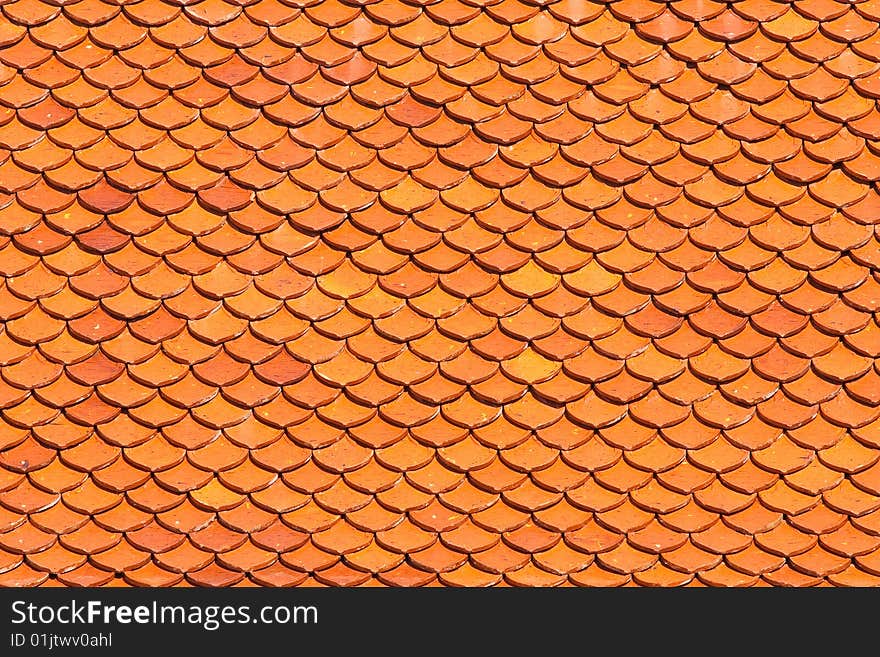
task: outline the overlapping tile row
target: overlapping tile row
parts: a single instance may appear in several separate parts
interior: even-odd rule
[[[880,159],[880,1],[615,1],[180,1],[16,0],[0,4],[0,548],[0,586],[455,585],[872,585],[880,582],[880,330],[876,322]]]

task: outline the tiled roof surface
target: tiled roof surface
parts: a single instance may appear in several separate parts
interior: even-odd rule
[[[0,585],[721,585],[874,584],[880,582],[880,328],[877,323],[880,150],[880,1],[434,1],[13,0],[0,6],[0,414]]]

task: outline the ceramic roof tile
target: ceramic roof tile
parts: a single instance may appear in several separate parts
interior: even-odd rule
[[[160,4],[55,6],[21,1],[4,5],[3,71],[0,186],[8,202],[0,212],[3,319],[0,570],[9,585],[394,585],[863,585],[876,579],[877,451],[875,213],[877,18],[867,5],[673,2],[436,5],[321,3],[300,11],[268,2],[243,8],[207,0],[181,9]]]

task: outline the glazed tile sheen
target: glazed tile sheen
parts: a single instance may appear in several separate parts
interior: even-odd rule
[[[0,586],[482,586],[875,585],[880,583],[880,276],[880,193],[880,2],[486,0],[200,0],[12,0],[0,9]]]

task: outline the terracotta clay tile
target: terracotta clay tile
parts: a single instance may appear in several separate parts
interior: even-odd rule
[[[682,0],[665,7],[635,0],[587,5],[565,1],[542,8],[505,1],[485,8],[445,2],[419,10],[396,3],[359,8],[328,4],[299,9],[209,3],[181,9],[156,5],[6,8],[2,102],[9,108],[0,141],[13,155],[1,161],[8,240],[0,252],[4,318],[2,504],[29,563],[11,561],[7,581],[36,586],[50,570],[63,585],[505,585],[857,585],[873,578],[876,495],[875,291],[874,195],[876,20],[872,7],[803,2],[791,7],[749,0],[731,6]]]

